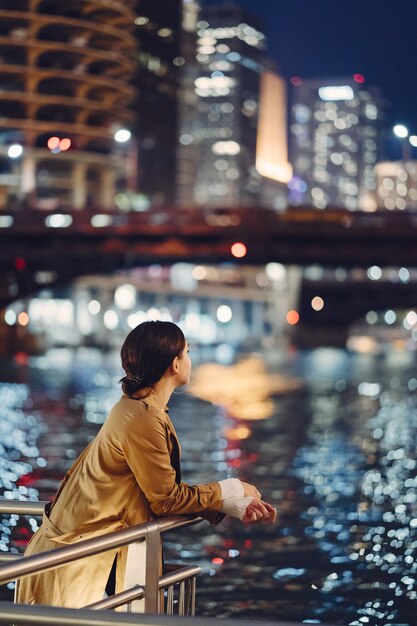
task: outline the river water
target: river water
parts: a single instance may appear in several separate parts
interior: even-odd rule
[[[215,382],[207,387],[208,370],[195,371],[200,388],[172,396],[171,413],[182,444],[183,479],[195,483],[235,476],[256,484],[266,499],[278,506],[278,524],[246,527],[231,518],[214,527],[205,523],[167,537],[167,555],[173,560],[200,564],[204,569],[197,586],[197,611],[199,615],[355,625],[417,625],[416,581],[417,511],[417,420],[416,401],[417,377],[414,352],[391,349],[377,355],[350,353],[344,350],[320,349],[304,352],[292,349],[253,357],[244,373],[240,367],[210,370]],[[113,402],[119,397],[119,357],[90,349],[49,351],[47,355],[0,362],[0,496],[8,498],[48,499],[53,495],[64,472],[96,433]],[[0,549],[22,550],[36,523],[34,519],[2,519]],[[245,399],[240,406],[224,397],[219,380],[229,389],[235,385],[236,393]],[[271,397],[254,398],[257,389],[267,389],[270,376],[276,376],[280,384],[270,386]],[[209,403],[204,397],[216,398],[220,404]]]

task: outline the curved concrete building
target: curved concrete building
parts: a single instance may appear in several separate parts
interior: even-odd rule
[[[114,131],[132,125],[133,112],[128,108],[136,91],[130,82],[134,75],[137,40],[133,34],[135,16],[133,0],[15,0],[2,0],[0,7],[0,206],[25,205],[47,208],[81,208],[92,206],[107,208],[113,205],[114,193],[118,177],[125,176],[128,157],[125,147],[115,146]]]

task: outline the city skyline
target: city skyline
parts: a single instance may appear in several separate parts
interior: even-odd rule
[[[286,86],[283,80],[273,72],[266,61],[263,48],[264,34],[258,30],[258,21],[237,5],[233,7],[215,5],[204,7],[200,14],[200,27],[197,33],[197,75],[193,82],[193,91],[197,104],[195,113],[184,119],[184,130],[179,139],[185,151],[189,145],[193,152],[197,149],[199,157],[192,178],[185,172],[182,196],[188,195],[188,204],[234,206],[267,206],[283,211],[286,206],[286,184],[290,180],[292,171],[289,163],[286,136]]]
[[[417,57],[415,53],[414,32],[417,21],[417,8],[413,0],[401,0],[395,4],[389,0],[353,0],[334,3],[329,0],[317,0],[313,3],[306,0],[294,0],[287,2],[280,0],[233,0],[263,21],[268,40],[268,55],[277,61],[280,73],[288,79],[295,75],[304,78],[329,78],[357,73],[363,74],[367,84],[381,87],[384,96],[388,102],[387,119],[389,124],[402,123],[408,127],[411,134],[417,134],[417,86],[412,79],[417,73]],[[224,0],[203,0],[203,4],[223,4]]]

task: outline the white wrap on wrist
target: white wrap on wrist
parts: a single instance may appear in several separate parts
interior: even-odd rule
[[[244,497],[244,488],[242,483],[239,479],[235,478],[230,478],[219,481],[221,489],[222,495],[222,500],[231,497]]]
[[[222,500],[221,511],[232,516],[242,520],[245,514],[247,506],[253,501],[253,496],[244,496],[244,490],[241,480],[234,478],[230,478],[219,481],[222,494]]]

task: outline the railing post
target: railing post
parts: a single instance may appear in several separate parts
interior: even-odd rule
[[[141,542],[137,542],[129,545],[128,551],[124,584],[123,590],[128,590],[137,585],[141,586],[145,591],[145,595],[143,599],[135,600],[130,604],[130,610],[139,613],[155,614],[163,612],[163,606],[160,606],[160,597],[162,594],[159,589],[159,578],[162,573],[162,536],[158,528],[151,527],[147,529],[146,539]]]
[[[154,614],[162,612],[164,607],[160,605],[159,577],[162,575],[162,536],[157,528],[150,528],[147,535],[146,566],[145,595],[145,612]]]

